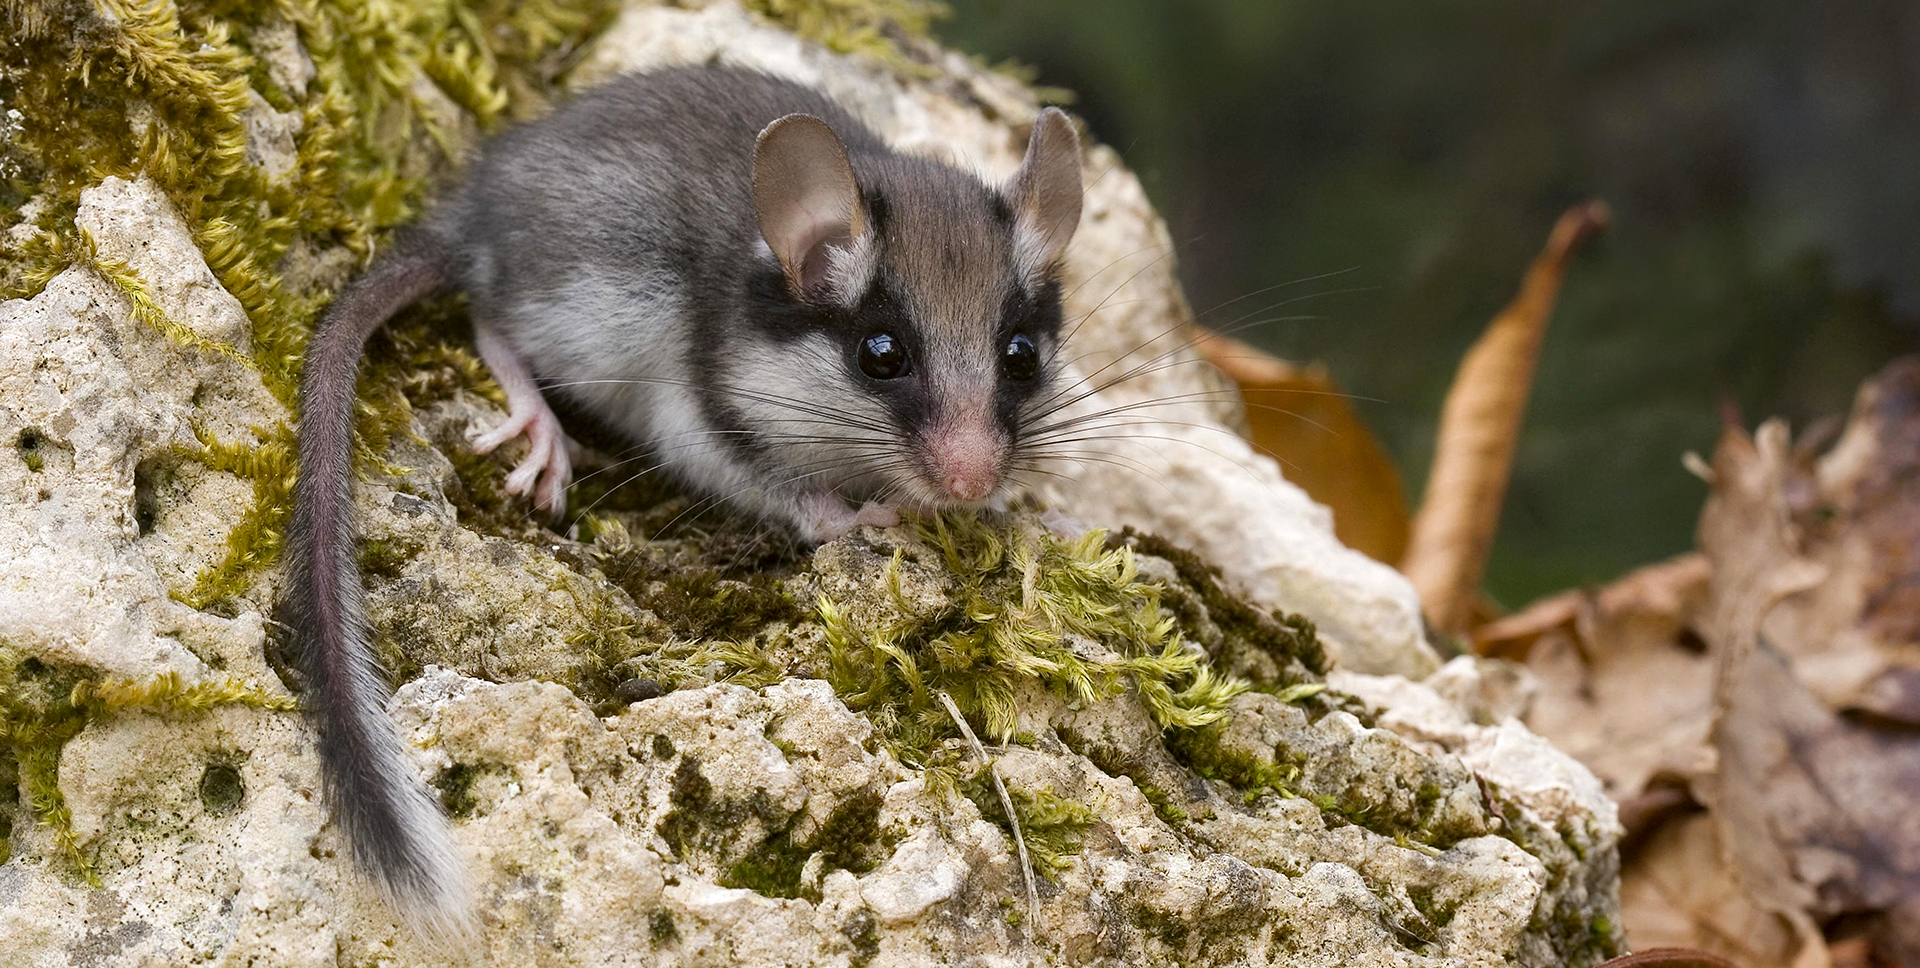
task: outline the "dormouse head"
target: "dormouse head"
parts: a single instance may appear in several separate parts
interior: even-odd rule
[[[1023,432],[1052,401],[1062,330],[1060,263],[1080,219],[1082,186],[1079,139],[1065,114],[1049,107],[1036,119],[1022,166],[1005,184],[992,185],[946,164],[874,147],[852,154],[825,122],[807,115],[784,116],[761,132],[754,154],[752,198],[771,262],[756,294],[760,323],[789,358],[806,361],[813,397],[840,417],[838,429],[825,428],[820,417],[794,418],[794,457],[812,457],[819,483],[852,498],[877,498],[935,507],[978,504],[992,498],[1028,461],[1022,454]]]

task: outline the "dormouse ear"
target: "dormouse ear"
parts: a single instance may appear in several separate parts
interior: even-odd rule
[[[1018,258],[1030,270],[1042,270],[1058,262],[1079,224],[1082,201],[1082,161],[1078,135],[1066,114],[1057,108],[1044,108],[1034,123],[1025,158],[1008,185],[1007,192],[1016,216]]]
[[[774,121],[761,132],[755,145],[752,186],[755,209],[761,234],[779,262],[794,294],[801,298],[821,296],[832,283],[836,250],[847,254],[867,234],[869,224],[844,144],[823,121],[810,115],[792,114]]]

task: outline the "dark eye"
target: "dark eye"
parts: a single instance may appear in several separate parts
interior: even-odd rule
[[[858,360],[861,370],[869,377],[882,380],[892,379],[904,375],[908,370],[908,355],[902,342],[889,333],[877,333],[866,337],[859,349]]]
[[[1009,339],[1003,350],[1002,363],[1008,378],[1019,381],[1027,381],[1035,376],[1039,367],[1038,351],[1031,339],[1026,334],[1016,334]]]

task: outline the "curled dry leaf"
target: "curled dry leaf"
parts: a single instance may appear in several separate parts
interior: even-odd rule
[[[1623,848],[1622,919],[1633,945],[1672,944],[1702,948],[1752,968],[1822,968],[1829,965],[1920,966],[1920,740],[1920,510],[1920,360],[1902,360],[1863,387],[1846,427],[1816,427],[1794,442],[1780,423],[1725,433],[1710,463],[1697,461],[1712,490],[1698,533],[1699,553],[1652,565],[1599,590],[1566,592],[1475,631],[1476,647],[1487,654],[1522,658],[1542,685],[1527,722],[1592,767],[1619,801],[1632,838]],[[1845,939],[1830,951],[1822,928]]]
[[[1605,227],[1611,217],[1605,204],[1595,201],[1570,209],[1556,223],[1545,248],[1530,267],[1515,299],[1498,314],[1462,361],[1444,403],[1431,472],[1401,566],[1417,588],[1431,622],[1443,632],[1459,633],[1467,627],[1494,537],[1544,333],[1572,255],[1584,239]]]
[[[1697,790],[1708,803],[1734,877],[1751,898],[1810,935],[1814,924],[1840,917],[1885,922],[1883,959],[1896,964],[1920,962],[1920,951],[1905,950],[1897,925],[1920,901],[1920,735],[1909,728],[1889,728],[1867,685],[1909,668],[1920,604],[1908,591],[1918,575],[1911,547],[1920,533],[1920,484],[1912,445],[1920,436],[1920,364],[1902,360],[1864,389],[1846,433],[1827,457],[1796,460],[1784,424],[1766,423],[1752,438],[1734,428],[1725,433],[1713,459],[1714,487],[1700,524],[1699,545],[1711,563],[1709,605],[1701,627],[1714,655],[1717,773]]]
[[[1705,951],[1687,948],[1653,948],[1612,959],[1602,964],[1601,968],[1740,968],[1733,962]]]
[[[1350,397],[1320,365],[1302,367],[1280,359],[1239,340],[1218,334],[1202,333],[1195,343],[1201,354],[1238,385],[1246,408],[1249,439],[1255,447],[1280,462],[1286,478],[1333,511],[1336,534],[1343,543],[1382,562],[1397,563],[1406,546],[1410,521],[1401,479],[1384,446],[1361,418]]]
[[[1797,443],[1784,471],[1783,497],[1804,557],[1826,567],[1830,580],[1782,605],[1767,617],[1765,635],[1790,653],[1799,675],[1831,708],[1859,713],[1894,724],[1920,727],[1920,485],[1920,358],[1893,362],[1862,388],[1849,421],[1831,450],[1817,460]]]

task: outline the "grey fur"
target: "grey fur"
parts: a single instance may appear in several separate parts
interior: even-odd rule
[[[317,332],[304,377],[301,470],[288,607],[313,680],[329,792],[357,859],[419,923],[467,924],[465,880],[437,807],[403,766],[368,650],[350,511],[353,371],[366,338],[397,308],[444,282],[470,294],[476,325],[510,350],[546,391],[652,454],[659,465],[694,490],[817,542],[887,515],[854,510],[863,501],[945,506],[928,456],[938,440],[997,441],[998,479],[1004,486],[1029,402],[1046,395],[1058,336],[1057,260],[1079,211],[1077,140],[1061,115],[1049,111],[1026,166],[1005,191],[939,162],[898,154],[819,92],[753,72],[704,66],[629,76],[577,97],[546,118],[503,135],[485,150],[459,188],[337,301]],[[771,122],[795,113],[817,117],[837,136],[858,183],[864,236],[832,252],[830,288],[798,293],[761,236],[753,190],[755,141]],[[871,386],[854,363],[858,339],[873,319],[912,335],[912,380]],[[1001,370],[1009,326],[1030,330],[1048,365],[1014,387]]]

